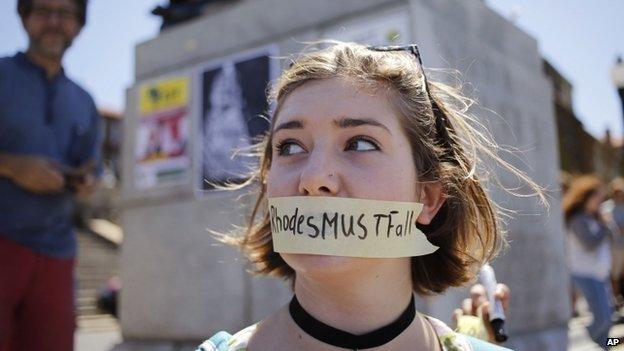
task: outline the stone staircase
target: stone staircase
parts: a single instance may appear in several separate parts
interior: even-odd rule
[[[118,323],[114,316],[98,310],[97,305],[97,297],[99,289],[112,277],[119,274],[119,245],[90,230],[77,230],[78,252],[76,270],[76,309],[78,329],[94,331],[105,331],[118,329]]]

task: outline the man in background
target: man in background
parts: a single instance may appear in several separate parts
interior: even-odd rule
[[[99,118],[95,105],[89,94],[66,76],[61,64],[64,54],[86,22],[87,0],[18,0],[17,10],[29,39],[28,51],[0,59],[0,351],[51,350],[60,351],[73,350],[74,323],[73,272],[76,242],[72,226],[74,196],[85,196],[94,189],[94,177],[99,166],[98,124]]]

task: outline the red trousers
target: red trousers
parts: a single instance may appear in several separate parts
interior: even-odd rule
[[[41,255],[0,235],[0,351],[72,351],[75,325],[73,271],[74,259],[57,259]]]

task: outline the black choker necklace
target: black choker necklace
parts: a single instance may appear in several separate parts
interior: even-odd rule
[[[398,319],[388,325],[362,335],[357,335],[334,328],[316,319],[303,309],[294,295],[289,306],[289,311],[292,318],[299,327],[308,334],[318,340],[331,345],[352,350],[361,350],[381,346],[391,341],[404,331],[414,320],[416,313],[414,296],[412,295],[410,303]]]

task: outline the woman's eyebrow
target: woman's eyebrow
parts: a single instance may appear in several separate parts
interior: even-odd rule
[[[373,119],[363,118],[343,117],[333,121],[334,125],[340,128],[347,128],[360,126],[365,125],[369,125],[383,128],[390,134],[392,134],[389,128],[380,122]]]
[[[275,133],[280,130],[285,129],[303,129],[304,125],[303,121],[297,120],[293,120],[291,121],[285,122],[278,125],[273,131],[273,133]]]
[[[386,130],[390,134],[392,134],[389,128],[382,123],[370,118],[341,117],[334,120],[333,119],[333,123],[336,127],[341,128],[350,128],[365,125],[380,127]],[[273,133],[275,133],[283,129],[304,129],[304,122],[300,120],[293,120],[279,124],[274,130]]]

